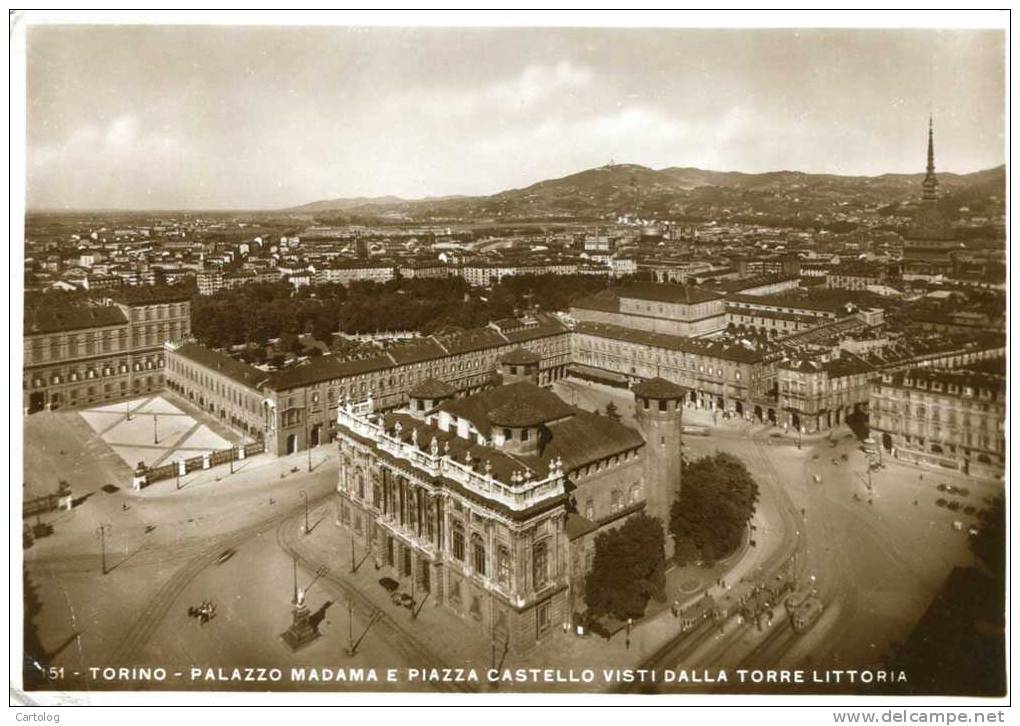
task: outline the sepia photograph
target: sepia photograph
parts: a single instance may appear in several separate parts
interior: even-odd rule
[[[606,696],[608,705],[730,705],[774,695],[787,705],[828,703],[837,723],[859,706],[966,702],[973,723],[1000,723],[1008,694],[1008,11],[785,13],[427,13],[324,13],[12,12],[11,179],[11,705],[59,715],[60,705],[194,703],[274,697],[335,705],[358,693],[491,705]]]

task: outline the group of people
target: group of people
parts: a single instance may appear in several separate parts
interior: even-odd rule
[[[191,606],[188,611],[189,617],[194,617],[198,618],[201,625],[208,623],[215,616],[216,610],[216,605],[211,601],[204,601],[197,607]]]

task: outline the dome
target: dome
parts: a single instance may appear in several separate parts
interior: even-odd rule
[[[938,208],[935,204],[922,204],[921,208],[915,214],[911,225],[905,237],[906,240],[924,240],[947,241],[955,239],[955,233],[950,221]]]

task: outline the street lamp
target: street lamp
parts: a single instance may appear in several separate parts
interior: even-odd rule
[[[301,490],[300,493],[303,498],[304,502],[304,533],[306,536],[309,532],[308,505],[308,498],[307,494],[305,490]]]
[[[154,413],[153,418],[153,422],[154,430],[153,428],[154,436],[154,444],[158,444],[158,415]]]
[[[102,574],[106,575],[108,571],[107,568],[105,543],[106,533],[112,530],[112,525],[108,523],[98,525],[97,532],[99,535],[101,543],[101,558]]]
[[[307,468],[310,473],[312,470],[311,444],[310,437],[310,412],[306,417],[306,435],[307,461]]]

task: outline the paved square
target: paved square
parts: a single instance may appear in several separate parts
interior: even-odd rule
[[[208,452],[229,448],[231,443],[160,395],[80,410],[79,415],[113,450],[132,470],[140,461],[151,467],[181,459],[188,459]]]

